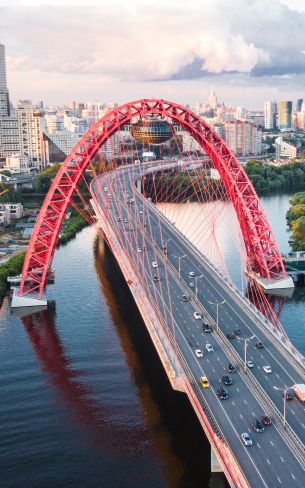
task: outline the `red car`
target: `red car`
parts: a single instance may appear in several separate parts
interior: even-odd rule
[[[262,415],[260,419],[263,425],[269,426],[272,425],[272,422],[270,418],[266,415]]]

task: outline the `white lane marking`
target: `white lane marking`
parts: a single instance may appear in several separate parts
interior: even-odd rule
[[[291,410],[292,414],[296,415],[295,414],[295,413],[291,408],[290,412]]]
[[[284,463],[284,459],[280,456],[281,461]]]
[[[301,424],[304,429],[305,427],[305,426],[302,422]]]
[[[271,464],[268,458],[266,459],[268,464],[270,465]]]
[[[239,392],[239,388],[236,388],[237,392]]]
[[[273,443],[270,439],[270,443],[273,447],[275,445]]]
[[[247,402],[244,398],[244,403],[247,404]]]
[[[235,404],[232,400],[232,405],[235,406]]]
[[[257,442],[256,444],[258,447],[259,448],[260,448],[260,444]]]
[[[277,477],[277,478],[279,482],[280,484],[281,482],[281,481],[279,477]]]
[[[243,417],[240,413],[240,418],[243,419]]]
[[[295,476],[291,473],[292,478],[295,480]]]

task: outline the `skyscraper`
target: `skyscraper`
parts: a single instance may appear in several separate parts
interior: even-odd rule
[[[264,126],[266,129],[270,129],[272,130],[276,128],[276,123],[277,103],[274,101],[265,101],[264,104]]]
[[[298,99],[296,103],[296,111],[299,112],[301,111],[303,102],[303,99]]]
[[[290,101],[281,101],[279,102],[278,119],[278,125],[279,129],[288,129],[292,127],[292,102]]]
[[[208,99],[208,104],[211,109],[216,110],[218,105],[217,100],[216,94],[214,88],[212,88],[211,91],[210,95]]]
[[[7,87],[6,69],[5,54],[5,46],[1,44],[0,45],[0,117],[5,117],[9,115],[10,108],[9,107],[9,95]]]

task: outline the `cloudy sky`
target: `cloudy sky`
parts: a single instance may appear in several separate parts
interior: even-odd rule
[[[19,98],[31,98],[35,101],[42,100],[50,104],[59,104],[69,100],[88,101],[124,101],[144,97],[160,97],[191,104],[206,99],[213,84],[220,101],[259,109],[265,99],[287,99],[305,98],[305,0],[0,0],[0,42],[6,46],[9,90],[13,101]]]

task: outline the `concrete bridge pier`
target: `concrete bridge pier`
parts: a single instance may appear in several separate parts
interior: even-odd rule
[[[137,189],[140,194],[142,193],[142,183],[141,178],[140,178],[136,180],[136,185]]]
[[[222,473],[223,471],[223,470],[220,463],[219,462],[214,450],[212,446],[211,447],[211,472],[214,473]]]

